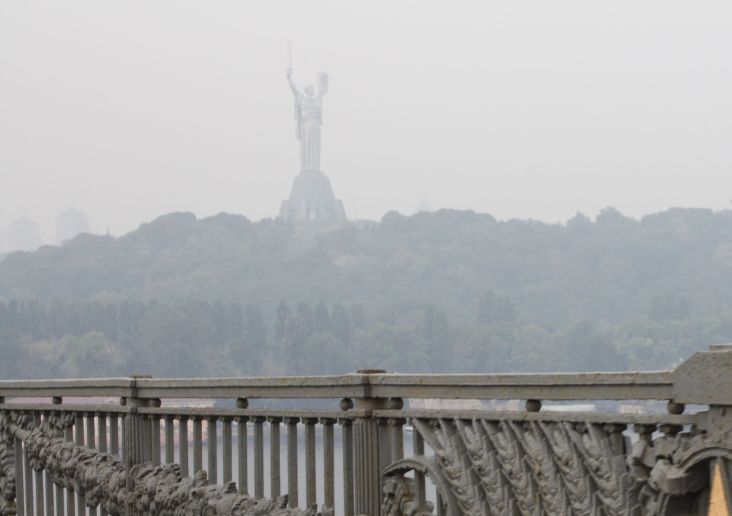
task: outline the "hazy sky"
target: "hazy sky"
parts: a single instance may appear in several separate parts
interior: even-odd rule
[[[592,215],[609,204],[634,217],[675,206],[732,208],[732,3],[726,0],[500,1],[202,1],[1,0],[0,5],[0,229],[22,214],[37,220],[51,241],[57,214],[73,206],[89,213],[94,231],[121,234],[160,214],[187,209],[201,216],[227,211],[257,219],[276,216],[298,170],[292,99],[285,79],[288,41],[292,41],[295,77],[298,84],[312,82],[317,71],[330,72],[330,90],[324,102],[323,167],[351,217],[378,218],[391,208],[410,214],[424,198],[433,207],[469,208],[498,216],[564,221],[579,210]]]

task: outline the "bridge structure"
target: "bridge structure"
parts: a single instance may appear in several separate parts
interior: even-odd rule
[[[300,515],[333,514],[378,516],[475,515],[729,515],[731,506],[732,450],[732,347],[717,346],[696,354],[671,371],[647,372],[477,375],[405,375],[366,370],[340,376],[257,378],[183,379],[129,378],[0,382],[0,514],[5,515],[219,515]],[[206,406],[181,400],[210,400]],[[474,400],[461,408],[458,400]],[[440,400],[418,405],[419,399]]]

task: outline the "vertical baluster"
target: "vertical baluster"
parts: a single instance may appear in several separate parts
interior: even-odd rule
[[[269,417],[270,427],[270,497],[273,499],[281,495],[280,466],[280,424],[283,418],[275,417]]]
[[[239,492],[243,494],[248,494],[248,433],[247,422],[248,418],[243,416],[238,418],[237,430],[238,434],[237,438],[238,442],[238,468]]]
[[[188,433],[188,418],[184,416],[180,416],[178,424],[179,434],[179,461],[181,468],[181,473],[184,478],[189,476],[189,459],[188,448],[189,444]]]
[[[109,415],[110,419],[109,424],[109,435],[110,445],[109,449],[111,454],[118,455],[120,450],[119,447],[119,419],[116,413],[110,413]]]
[[[442,498],[438,492],[436,495],[436,500],[437,516],[445,516],[445,510]]]
[[[84,446],[84,422],[83,413],[76,413],[75,420],[74,431],[75,443],[79,446]],[[79,516],[85,516],[86,512],[86,505],[85,498],[80,493],[76,493],[76,514]]]
[[[377,422],[379,445],[379,471],[382,471],[392,463],[390,431],[389,420],[380,417]]]
[[[86,446],[92,449],[96,447],[96,436],[95,413],[86,413]],[[97,508],[95,507],[93,508],[89,508],[88,512],[92,516],[96,516],[97,512]]]
[[[391,458],[392,462],[403,458],[404,454],[403,426],[405,421],[399,418],[390,418],[389,421],[391,440]]]
[[[287,442],[288,478],[288,487],[289,507],[294,508],[299,506],[298,479],[298,447],[297,426],[299,422],[299,418],[289,417],[284,419],[287,425],[288,443]]]
[[[153,466],[159,466],[161,463],[161,431],[160,416],[156,414],[151,415],[151,440],[152,462]]]
[[[123,460],[130,455],[127,450],[127,443],[128,439],[127,434],[128,428],[127,417],[130,417],[126,414],[122,414],[120,418],[119,423],[121,428],[120,433],[121,437],[120,446],[120,458]]]
[[[64,489],[59,485],[52,483],[54,492],[55,504],[55,512],[56,516],[64,516]]]
[[[54,486],[52,481],[47,471],[43,471],[45,490],[45,495],[46,515],[50,516],[54,516]],[[43,416],[46,423],[50,422],[51,412],[45,412]]]
[[[54,485],[50,477],[47,472],[43,472],[44,481],[45,489],[45,511],[46,515],[50,516],[54,516]]]
[[[203,469],[202,464],[202,426],[201,417],[195,416],[193,420],[193,474],[194,474]]]
[[[85,441],[85,445],[89,448],[96,449],[96,436],[95,413],[86,413],[85,424],[86,436]]]
[[[212,416],[207,419],[208,441],[208,477],[211,483],[216,484],[218,476],[217,461],[217,417]]]
[[[264,441],[263,426],[264,418],[258,416],[253,418],[254,426],[254,483],[255,498],[264,498]]]
[[[353,446],[353,428],[351,419],[341,418],[339,421],[342,426],[342,442],[343,464],[343,482],[344,516],[354,516],[354,469]]]
[[[55,503],[55,512],[56,516],[64,516],[64,492],[63,488],[59,485],[53,484]]]
[[[223,419],[222,425],[223,469],[223,483],[225,484],[231,482],[233,473],[232,464],[232,419],[227,417]]]
[[[47,496],[50,496],[53,491],[55,503],[55,512],[56,516],[63,516],[64,512],[64,492],[61,486],[53,484],[47,472],[46,476],[48,481],[47,486],[50,486],[50,490],[47,488]],[[58,405],[62,404],[62,397],[52,397],[52,405]],[[54,511],[49,511],[48,514],[52,515]],[[61,415],[58,413],[54,413],[54,415]]]
[[[143,462],[152,462],[152,416],[148,414],[141,414],[140,417],[141,421],[142,453],[142,458]]]
[[[425,477],[423,473],[419,471],[415,471],[416,497],[419,507],[424,507],[426,499],[426,488]],[[417,430],[413,425],[413,454],[416,458],[425,454],[424,440],[421,434]]]
[[[72,489],[66,488],[66,516],[72,516],[75,514],[75,510],[74,493]],[[65,439],[68,441],[73,441],[73,428],[70,426],[65,429]]]
[[[320,420],[323,426],[323,439],[324,443],[323,452],[324,474],[324,505],[330,509],[334,509],[334,430],[333,426],[335,421],[329,418],[325,418]]]
[[[172,415],[165,415],[165,464],[171,464],[175,462],[174,457],[174,419]]]
[[[23,445],[21,440],[17,438],[14,438],[15,464],[15,470],[16,508],[18,516],[22,516],[26,515],[25,506],[24,462]],[[33,514],[27,513],[31,516]]]
[[[151,414],[147,414],[145,417],[146,424],[144,425],[146,446],[145,447],[146,461],[153,462],[154,448],[155,444],[154,435],[154,426],[155,428],[154,416]],[[159,463],[159,457],[158,460]]]
[[[36,514],[44,516],[45,510],[44,488],[43,471],[39,470],[40,471],[34,471],[35,502],[37,511]],[[34,414],[34,424],[36,427],[40,427],[42,422],[42,415],[39,411]]]
[[[98,446],[99,451],[102,453],[108,453],[107,427],[107,413],[97,413]],[[100,512],[101,516],[107,516],[108,513],[100,506]]]
[[[306,505],[310,506],[317,503],[316,465],[316,450],[315,427],[316,419],[312,418],[304,418],[303,421],[305,425],[306,465]]]

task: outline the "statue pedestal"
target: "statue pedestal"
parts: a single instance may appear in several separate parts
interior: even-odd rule
[[[336,222],[345,222],[347,218],[342,202],[335,197],[328,178],[320,171],[302,171],[294,180],[289,199],[282,202],[280,213],[280,217],[285,220],[294,222],[309,221]]]

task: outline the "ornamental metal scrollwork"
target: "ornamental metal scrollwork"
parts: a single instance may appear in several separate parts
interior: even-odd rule
[[[0,515],[11,514],[15,512],[15,499],[16,495],[15,476],[15,459],[14,452],[13,437],[9,435],[4,426],[0,426]]]
[[[455,509],[447,514],[505,516],[517,514],[528,516],[568,514],[580,516],[648,516],[669,514],[680,507],[697,507],[709,483],[708,465],[711,460],[721,459],[732,460],[732,434],[729,416],[722,409],[711,407],[702,428],[668,425],[637,425],[631,441],[624,424],[553,420],[430,418],[416,418],[412,421],[415,428],[434,451],[434,466],[438,471],[430,476],[440,481],[438,492],[448,491],[455,504]],[[384,486],[384,515],[391,516],[413,514],[404,500],[412,501],[413,489],[410,479],[387,474]]]
[[[191,478],[183,478],[178,464],[154,466],[150,463],[135,465],[127,471],[118,457],[67,441],[62,437],[63,419],[50,418],[39,426],[33,426],[29,417],[12,413],[0,414],[0,428],[8,438],[18,438],[24,442],[30,466],[37,471],[44,470],[55,484],[75,491],[85,496],[87,506],[92,507],[100,506],[111,515],[124,514],[129,510],[134,513],[148,513],[162,515],[174,515],[193,514],[206,516],[221,515],[239,516],[260,515],[293,516],[312,516],[321,515],[315,506],[304,510],[287,508],[288,500],[286,495],[273,499],[256,499],[240,494],[233,482],[222,486],[209,484],[205,471],[200,471]],[[128,474],[132,489],[129,493],[127,487]]]

